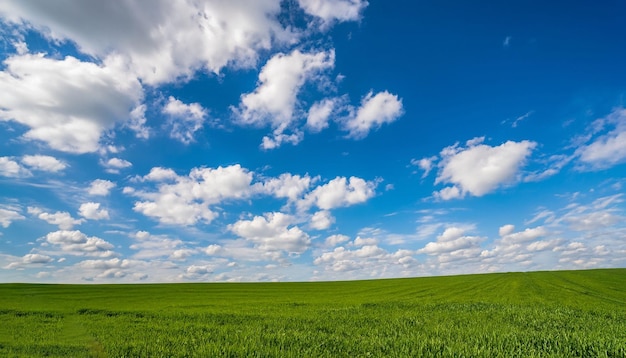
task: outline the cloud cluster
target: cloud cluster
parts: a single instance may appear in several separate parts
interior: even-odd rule
[[[88,194],[94,196],[109,196],[110,191],[117,185],[109,180],[97,179],[92,181],[87,189]]]
[[[12,222],[25,219],[25,217],[20,214],[20,209],[15,207],[8,206],[6,207],[0,207],[0,226],[6,228],[10,226]]]
[[[410,274],[411,270],[417,267],[418,263],[414,256],[417,253],[414,251],[401,249],[394,252],[391,252],[379,246],[374,239],[357,237],[355,240],[349,242],[345,245],[336,247],[330,251],[323,252],[314,259],[313,263],[323,268],[324,272],[343,275],[347,273],[352,278],[379,277],[391,274],[392,275],[406,276]],[[327,244],[335,245],[346,242],[348,238],[342,235],[334,235],[326,239]]]
[[[0,157],[0,175],[5,177],[14,178],[27,177],[33,175],[30,171],[22,166],[17,162],[13,160],[9,157]]]
[[[4,267],[4,269],[17,269],[30,266],[36,265],[38,266],[52,262],[54,260],[50,256],[39,254],[34,254],[30,253],[32,254],[27,254],[22,257],[17,261],[12,262]]]
[[[107,209],[100,209],[100,203],[92,202],[82,203],[79,209],[79,215],[87,219],[94,220],[98,220],[109,219],[109,213]]]
[[[51,232],[44,237],[45,244],[61,251],[59,252],[53,251],[48,254],[66,254],[76,256],[89,256],[106,258],[116,254],[111,250],[115,247],[110,243],[100,238],[94,236],[90,237],[78,230],[71,231],[67,230],[61,230],[59,231]]]
[[[439,157],[430,157],[419,160],[412,160],[412,164],[422,168],[425,178],[433,168],[437,159],[439,159],[437,165],[438,171],[435,184],[453,184],[433,193],[436,198],[443,200],[462,198],[468,195],[481,196],[488,194],[505,185],[514,183],[522,179],[520,171],[527,159],[531,154],[537,143],[525,140],[520,142],[508,141],[498,146],[483,145],[484,137],[478,137],[467,141],[465,146],[460,146],[459,143],[445,148],[440,152]]]
[[[74,153],[97,152],[104,133],[117,127],[131,129],[139,139],[151,136],[145,115],[149,109],[144,102],[144,85],[154,88],[170,83],[190,80],[201,70],[220,75],[224,68],[256,68],[261,53],[292,48],[313,33],[326,31],[336,22],[357,21],[369,2],[361,0],[298,0],[297,9],[278,0],[193,1],[181,0],[176,1],[154,0],[148,10],[137,0],[130,0],[114,5],[93,1],[64,0],[52,6],[43,3],[9,1],[0,5],[0,17],[13,25],[18,33],[36,30],[55,45],[71,43],[92,62],[70,56],[60,59],[29,53],[27,45],[5,60],[5,70],[0,73],[0,91],[7,94],[0,101],[0,120],[14,121],[29,127],[23,138],[42,141],[54,149]],[[274,149],[286,143],[298,144],[305,134],[299,122],[306,117],[306,128],[315,133],[327,127],[332,116],[340,124],[349,138],[362,139],[372,130],[398,119],[403,113],[401,99],[386,91],[366,94],[359,108],[348,105],[344,96],[326,98],[310,105],[298,97],[305,87],[316,87],[324,93],[335,88],[328,74],[335,64],[335,49],[305,51],[297,49],[274,53],[260,70],[256,89],[241,96],[239,105],[231,106],[237,124],[271,127],[271,133],[261,140],[262,149]],[[207,120],[208,112],[199,103],[186,104],[171,96],[160,112],[166,116],[170,137],[188,145]],[[284,22],[284,11],[305,14],[307,26]],[[53,120],[44,120],[45,115]]]
[[[341,22],[346,21],[352,21],[359,20],[364,9],[368,6],[368,2],[364,0],[298,0],[298,2],[307,14],[314,16],[320,19],[323,27],[327,27],[335,21]]]
[[[156,190],[137,190],[128,186],[123,190],[127,194],[143,199],[134,203],[134,210],[155,219],[164,224],[185,225],[194,225],[200,222],[209,224],[220,215],[215,207],[230,201],[240,201],[263,195],[287,199],[288,204],[292,202],[302,214],[315,206],[323,210],[312,217],[312,228],[328,227],[334,220],[327,210],[363,203],[374,196],[377,182],[355,177],[338,177],[311,190],[310,186],[319,179],[306,175],[302,176],[285,173],[273,178],[264,178],[236,163],[228,167],[208,168],[193,168],[187,176],[180,176],[169,168],[156,167],[143,177],[136,179],[141,183],[156,185]]]
[[[141,1],[131,0],[120,3],[105,3],[95,0],[64,0],[53,5],[45,2],[21,1],[4,2],[0,7],[0,15],[13,22],[30,26],[55,41],[72,41],[83,53],[108,61],[115,60],[124,64],[129,72],[149,85],[156,85],[174,81],[181,78],[190,78],[196,70],[204,69],[218,74],[225,66],[251,67],[256,64],[259,50],[269,50],[275,43],[284,44],[296,41],[296,34],[281,26],[277,18],[281,10],[280,0],[186,1],[154,0],[147,8]]]
[[[143,88],[138,80],[128,76],[124,68],[118,63],[105,63],[101,65],[89,62],[83,62],[71,56],[58,60],[47,58],[42,54],[13,55],[4,61],[5,69],[0,72],[0,91],[3,95],[0,99],[0,120],[14,121],[29,128],[23,135],[24,139],[42,141],[52,148],[61,151],[75,153],[97,152],[99,146],[100,138],[104,131],[111,129],[119,122],[125,121],[133,109],[140,105],[143,98]]]
[[[28,213],[37,217],[42,220],[43,220],[52,225],[56,225],[62,230],[71,230],[74,226],[82,224],[86,220],[82,219],[74,219],[69,212],[60,212],[50,213],[43,211],[43,209],[36,207],[28,207],[27,209]]]
[[[249,241],[262,251],[281,251],[299,254],[307,250],[310,244],[310,237],[297,226],[292,226],[295,222],[295,218],[279,212],[275,212],[260,216],[256,216],[251,220],[240,220],[228,227],[231,232]]]
[[[589,136],[590,142],[580,146],[575,153],[579,160],[580,164],[579,168],[585,170],[597,170],[606,169],[617,164],[623,163],[626,159],[626,109],[622,108],[615,108],[610,114],[603,118],[597,120],[591,125],[592,131]]]
[[[170,133],[170,137],[176,139],[184,144],[188,144],[194,141],[195,132],[201,129],[208,116],[208,111],[198,103],[186,104],[179,100],[171,96],[161,111],[168,116],[168,126]]]
[[[61,161],[54,157],[46,155],[27,155],[22,157],[22,163],[26,165],[32,169],[47,172],[51,172],[55,173],[64,170],[68,166],[65,162]]]
[[[302,201],[298,203],[299,207],[307,209],[313,206],[315,206],[323,210],[329,210],[341,207],[349,206],[365,202],[375,195],[375,189],[378,183],[374,181],[369,181],[356,177],[337,177],[327,183],[319,186],[306,195]]]

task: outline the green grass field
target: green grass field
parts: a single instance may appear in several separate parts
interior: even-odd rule
[[[517,273],[343,282],[301,283],[77,285],[0,284],[0,357],[305,357],[400,357],[423,356],[450,357],[626,357],[626,269]]]

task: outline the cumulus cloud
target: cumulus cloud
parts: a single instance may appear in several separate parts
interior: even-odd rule
[[[4,228],[6,228],[10,226],[12,222],[25,219],[25,218],[22,214],[21,216],[19,209],[11,207],[5,207],[7,208],[0,207],[0,225]]]
[[[475,236],[467,236],[464,229],[456,227],[449,227],[441,235],[437,237],[437,241],[427,243],[422,249],[418,250],[418,253],[424,253],[430,255],[448,254],[465,249],[476,248],[479,243],[485,239]]]
[[[128,187],[124,189],[124,193],[138,197],[143,200],[135,202],[134,210],[156,219],[165,224],[186,225],[194,225],[199,222],[210,223],[219,215],[217,208],[219,204],[229,201],[239,201],[262,195],[270,195],[274,197],[287,199],[287,205],[293,205],[300,210],[307,210],[313,206],[326,210],[362,203],[374,196],[377,182],[369,182],[357,177],[350,178],[338,177],[326,184],[317,187],[312,191],[308,192],[311,185],[320,178],[284,173],[276,177],[255,179],[255,173],[237,164],[226,167],[210,168],[193,168],[187,176],[180,176],[170,169],[155,167],[146,175],[134,181],[156,186],[157,190],[152,189],[138,190]],[[322,214],[318,214],[318,225],[323,225]],[[331,216],[325,217],[332,222]]]
[[[73,231],[64,230],[48,233],[44,238],[46,243],[60,249],[62,253],[77,256],[109,257],[114,255],[114,251],[110,251],[115,247],[112,244],[98,237],[90,237],[78,230]]]
[[[55,41],[72,40],[83,53],[102,59],[114,58],[126,64],[130,72],[149,85],[155,85],[191,77],[195,71],[202,69],[218,74],[225,66],[242,67],[252,67],[257,63],[258,51],[271,49],[274,44],[290,43],[297,39],[295,35],[280,25],[277,16],[281,11],[281,2],[276,0],[188,1],[154,0],[147,8],[141,1],[131,0],[120,3],[112,3],[95,0],[65,0],[53,3],[33,1],[13,1],[0,3],[0,14],[11,21],[39,31]]]
[[[58,172],[63,170],[67,167],[66,163],[55,158],[51,156],[41,155],[27,155],[22,157],[22,163],[30,167],[31,169],[49,172]]]
[[[308,130],[314,133],[320,132],[328,127],[330,118],[334,111],[341,106],[343,106],[344,98],[326,98],[322,100],[314,103],[310,108],[307,115],[306,126]]]
[[[335,223],[335,219],[329,211],[325,210],[322,210],[315,213],[311,218],[310,227],[317,230],[323,230],[328,229],[331,225]]]
[[[47,58],[42,54],[13,55],[4,61],[5,70],[0,73],[0,92],[4,94],[0,98],[0,120],[19,122],[30,129],[22,136],[26,139],[43,141],[53,149],[74,153],[96,152],[99,148],[100,138],[104,131],[111,129],[118,123],[128,120],[130,112],[143,101],[143,89],[138,80],[126,74],[121,65],[116,63],[105,63],[101,65],[82,61],[70,56],[60,60]]]
[[[97,179],[92,181],[90,185],[87,190],[89,195],[98,196],[109,196],[110,190],[117,185],[109,180]]]
[[[32,176],[32,173],[27,169],[23,167],[18,163],[9,157],[0,157],[0,175],[7,177],[15,178],[26,177]]]
[[[312,178],[308,175],[301,176],[288,173],[284,173],[276,178],[270,178],[264,181],[261,185],[263,192],[273,195],[278,198],[287,198],[289,202],[293,202],[302,197],[303,193],[307,191],[312,183],[318,179],[316,178]]]
[[[13,269],[22,268],[26,266],[36,265],[40,265],[52,262],[54,260],[50,256],[39,254],[31,254],[26,255],[22,257],[17,261],[12,262],[3,268],[8,269]]]
[[[332,235],[326,238],[325,243],[328,246],[333,247],[345,242],[349,241],[350,237],[340,234],[335,234],[337,235]]]
[[[163,107],[162,112],[168,116],[168,125],[170,132],[170,137],[180,141],[185,144],[188,144],[194,141],[195,132],[201,129],[208,115],[208,111],[202,107],[199,103],[186,104],[179,100],[170,96],[165,106]]]
[[[132,166],[132,163],[126,160],[118,158],[110,158],[110,159],[106,161],[102,161],[101,164],[105,167],[107,172],[113,174],[118,174],[122,168],[123,169],[128,168]]]
[[[356,109],[356,113],[348,117],[344,123],[344,128],[348,133],[348,138],[361,139],[367,136],[371,130],[376,130],[384,124],[392,123],[398,119],[404,112],[402,102],[397,96],[386,91],[375,94],[371,90],[361,101],[361,106]]]
[[[593,128],[591,137],[594,139],[589,143],[582,145],[576,150],[575,154],[578,158],[580,163],[579,169],[588,170],[598,170],[605,169],[624,162],[626,159],[626,109],[622,108],[617,108],[604,118],[596,120],[591,126]],[[607,127],[612,129],[607,131]]]
[[[278,212],[269,213],[264,216],[256,216],[251,220],[241,220],[229,226],[229,230],[235,234],[253,243],[258,248],[264,251],[284,251],[288,253],[295,253],[299,254],[307,250],[310,245],[310,239],[308,235],[297,226],[292,226],[296,220],[292,216]]]
[[[499,232],[500,238],[495,240],[491,249],[483,250],[480,254],[480,259],[482,264],[496,269],[501,269],[505,267],[511,268],[515,265],[522,265],[516,267],[524,267],[532,264],[536,264],[534,255],[538,255],[541,252],[552,251],[562,244],[564,240],[559,238],[545,239],[550,233],[547,228],[540,226],[533,228],[527,228],[522,231],[516,232],[514,225],[508,224],[500,227]]]
[[[52,213],[44,212],[41,208],[33,207],[28,207],[27,210],[29,214],[33,215],[46,222],[53,225],[57,225],[61,230],[67,230],[71,229],[76,225],[82,224],[86,220],[82,219],[75,219],[67,212],[58,212]]]
[[[184,242],[179,239],[172,239],[163,235],[153,235],[145,231],[139,231],[130,235],[135,241],[130,247],[133,250],[137,250],[137,253],[133,255],[134,258],[139,259],[152,259],[162,257],[168,257],[174,259],[182,259],[194,252],[191,250],[185,250],[181,248]]]
[[[175,180],[178,176],[175,171],[169,168],[155,167],[150,170],[149,174],[145,175],[142,179],[146,181],[153,181],[158,182],[162,181]]]
[[[254,174],[237,164],[228,167],[208,168],[193,168],[187,176],[167,177],[176,181],[172,183],[159,183],[157,192],[128,192],[143,199],[143,201],[135,202],[134,210],[147,216],[152,217],[165,224],[188,225],[193,225],[200,221],[209,223],[217,217],[218,213],[212,210],[209,206],[231,199],[241,199],[246,198],[252,193],[251,184]]]
[[[141,271],[146,269],[150,269],[148,264],[144,262],[136,260],[115,258],[109,259],[96,259],[84,260],[71,267],[75,272],[80,272],[82,280],[90,281],[97,280],[114,280],[118,282],[123,278],[128,278],[132,282],[144,280],[149,276]],[[152,267],[153,270],[157,268]]]
[[[314,259],[314,264],[323,267],[326,272],[334,273],[333,275],[352,272],[358,277],[383,277],[391,273],[394,275],[408,275],[411,271],[418,263],[414,256],[416,252],[409,250],[398,250],[394,252],[390,252],[372,243],[367,244],[357,243],[353,241],[346,246],[357,247],[357,249],[351,250],[343,246],[336,247],[331,251],[324,252]],[[345,242],[343,236],[328,237],[333,245],[341,242]]]
[[[288,136],[282,136],[284,131],[291,128],[293,122],[296,118],[294,112],[298,110],[298,104],[297,97],[302,87],[308,82],[315,82],[325,78],[324,72],[334,67],[335,56],[333,51],[310,53],[303,53],[297,49],[288,54],[279,53],[273,56],[265,65],[260,72],[257,88],[252,92],[241,96],[241,102],[238,108],[232,108],[241,124],[258,126],[260,127],[268,125],[273,129],[273,138],[267,138],[265,147],[269,150],[272,145],[276,146],[285,141],[294,142],[300,141],[298,137]]]
[[[514,182],[517,178],[520,169],[537,144],[535,142],[527,141],[516,142],[508,141],[502,145],[493,147],[482,143],[483,138],[476,138],[467,142],[467,147],[461,147],[457,144],[443,149],[440,154],[439,172],[435,184],[446,183],[453,185],[435,193],[436,197],[445,200],[464,197],[465,195],[482,196],[489,193],[506,184]]]
[[[368,2],[364,0],[298,0],[299,4],[307,14],[314,16],[321,19],[323,26],[328,26],[328,24],[335,21],[342,22],[359,20],[361,16],[362,11],[368,6]]]
[[[305,196],[297,205],[302,209],[307,209],[312,206],[316,206],[323,210],[329,210],[340,207],[344,207],[365,202],[374,196],[376,187],[378,183],[374,181],[369,181],[356,177],[337,177],[327,183],[319,186]]]
[[[90,202],[81,204],[79,211],[79,215],[87,219],[96,220],[109,219],[109,214],[108,210],[100,208],[101,203]]]

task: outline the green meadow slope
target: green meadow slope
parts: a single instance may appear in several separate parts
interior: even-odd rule
[[[88,285],[0,284],[0,357],[223,357],[398,357],[421,356],[452,357],[626,357],[626,269],[514,273],[342,282],[295,283]]]

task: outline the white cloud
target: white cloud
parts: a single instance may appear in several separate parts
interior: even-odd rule
[[[374,238],[363,238],[359,236],[353,241],[353,242],[348,245],[353,246],[359,247],[362,246],[370,245],[370,246],[378,244],[378,240]]]
[[[494,241],[492,250],[484,250],[480,253],[481,263],[484,265],[490,265],[490,267],[501,269],[507,266],[510,270],[515,265],[522,265],[516,267],[522,267],[531,264],[536,264],[541,258],[537,260],[534,255],[538,255],[538,252],[553,250],[563,243],[562,239],[557,238],[549,240],[537,240],[549,236],[550,232],[544,227],[540,226],[533,228],[528,228],[522,231],[515,232],[515,227],[509,224],[501,227],[499,231],[500,238]]]
[[[280,147],[284,143],[289,143],[293,145],[296,145],[302,141],[303,137],[303,133],[299,130],[295,130],[293,134],[287,134],[283,133],[284,127],[279,127],[273,131],[272,137],[268,136],[264,136],[261,143],[260,147],[265,150],[269,150],[274,149]]]
[[[25,219],[25,217],[21,215],[17,209],[15,208],[1,208],[0,206],[0,225],[4,228],[8,228],[13,221],[21,220]]]
[[[365,242],[357,243],[356,240],[347,245],[358,249],[350,250],[342,246],[334,248],[332,251],[324,252],[313,260],[314,265],[322,266],[326,272],[330,272],[333,278],[337,280],[337,275],[341,275],[346,278],[380,277],[395,276],[406,276],[411,274],[418,263],[414,256],[415,252],[410,250],[398,250],[392,253],[370,242],[365,245]],[[344,237],[339,236],[332,239],[330,243],[335,244],[343,241]],[[348,272],[351,276],[343,276]]]
[[[511,224],[507,224],[499,228],[499,235],[502,237],[510,234],[514,231],[515,227],[515,226]]]
[[[208,115],[208,111],[202,107],[199,103],[186,104],[175,98],[170,96],[166,105],[163,107],[162,112],[168,116],[168,126],[170,130],[170,137],[176,139],[185,144],[188,144],[194,141],[194,136],[195,132],[201,129]]]
[[[41,155],[27,155],[22,157],[21,162],[33,169],[42,171],[53,172],[58,172],[65,169],[68,165],[66,163],[55,158],[51,156]]]
[[[335,219],[329,211],[325,210],[322,210],[315,213],[311,218],[310,227],[317,230],[323,230],[328,229],[331,225],[335,223]]]
[[[595,135],[597,131],[602,131],[607,127],[612,126],[612,129],[596,138],[590,143],[579,147],[575,153],[581,163],[580,169],[595,170],[599,170],[608,168],[626,161],[626,109],[622,108],[618,108],[604,118],[596,120],[592,125]]]
[[[29,214],[34,215],[50,224],[58,226],[60,230],[67,230],[71,229],[76,225],[82,224],[86,220],[82,219],[75,219],[67,212],[63,212],[49,213],[45,212],[41,209],[36,207],[28,207],[27,210]]]
[[[349,132],[348,135],[349,138],[360,139],[365,138],[371,130],[376,130],[384,124],[392,123],[398,119],[404,113],[403,109],[402,100],[396,95],[392,94],[386,91],[375,94],[369,92],[361,101],[361,106],[356,110],[356,114],[348,117],[344,123],[344,129]]]
[[[343,99],[339,98],[326,98],[313,104],[309,110],[307,117],[306,126],[312,133],[317,133],[328,127],[328,124],[330,117],[335,109],[342,105]]]
[[[82,269],[91,270],[108,270],[116,268],[128,268],[132,264],[131,260],[115,258],[105,260],[86,260],[79,262],[76,266]]]
[[[544,227],[540,226],[535,228],[528,228],[523,231],[514,233],[514,232],[508,232],[508,230],[500,231],[502,243],[511,244],[526,243],[526,242],[535,240],[541,237],[545,237],[548,233],[548,232]],[[511,231],[514,229],[511,227]]]
[[[430,255],[450,254],[456,251],[460,251],[460,250],[476,248],[480,242],[485,239],[475,236],[466,236],[464,228],[450,227],[445,230],[443,234],[437,237],[437,241],[427,243],[424,248],[418,250],[418,253],[424,253]]]
[[[332,235],[326,238],[325,243],[328,246],[333,247],[338,245],[339,244],[349,241],[350,238],[346,235],[336,234],[337,235]]]
[[[365,202],[374,196],[377,182],[367,181],[357,177],[351,177],[348,179],[345,177],[338,177],[325,184],[317,187],[303,198],[298,204],[299,208],[307,209],[314,205],[323,210],[329,210],[340,207],[344,207]]]
[[[257,63],[258,51],[271,49],[275,43],[283,44],[293,42],[296,36],[280,25],[277,16],[281,11],[281,0],[182,1],[153,0],[147,8],[141,0],[130,0],[122,2],[102,2],[98,0],[64,0],[56,3],[23,1],[1,2],[0,14],[17,23],[28,22],[29,26],[58,41],[67,40],[73,41],[81,51],[101,59],[117,58],[128,66],[130,71],[149,85],[156,85],[182,78],[190,78],[196,70],[205,69],[210,72],[219,73],[225,66],[242,67],[252,67]]]
[[[79,215],[87,219],[96,220],[109,219],[109,214],[108,210],[104,209],[100,209],[100,203],[90,202],[81,204],[79,211]]]
[[[3,268],[8,269],[13,269],[20,268],[31,265],[39,265],[49,263],[54,260],[52,258],[46,255],[38,254],[28,254],[18,259],[20,260],[12,262]]]
[[[281,136],[285,130],[290,129],[295,118],[294,112],[298,110],[298,104],[297,97],[304,83],[319,81],[325,78],[324,72],[334,67],[335,54],[333,50],[325,52],[306,53],[296,50],[288,54],[279,53],[272,57],[261,70],[257,88],[251,93],[242,95],[239,108],[232,108],[241,124],[260,126],[270,125],[273,130],[273,138],[267,138],[265,147],[278,146],[284,141],[297,142],[298,138],[286,137]]]
[[[97,179],[92,182],[87,190],[89,195],[98,196],[109,196],[110,190],[117,185],[109,180]]]
[[[169,168],[155,167],[150,170],[149,174],[145,175],[143,178],[143,180],[160,182],[161,181],[175,180],[178,176],[175,171]]]
[[[119,173],[121,169],[123,169],[128,168],[132,166],[132,163],[126,160],[118,158],[110,158],[107,162],[102,161],[101,163],[106,169],[107,173],[117,174]]]
[[[70,56],[60,60],[46,58],[41,54],[24,54],[10,57],[4,61],[6,69],[0,73],[0,92],[4,94],[0,98],[0,120],[11,120],[27,126],[29,130],[23,135],[26,139],[43,141],[56,150],[75,153],[97,152],[102,133],[114,127],[116,123],[127,121],[132,110],[141,104],[143,97],[143,90],[139,81],[126,73],[119,63],[106,63],[99,65],[82,61]]]
[[[435,166],[435,162],[437,159],[436,155],[428,158],[423,158],[419,160],[413,159],[411,160],[411,164],[415,166],[417,166],[424,171],[422,178],[425,178]]]
[[[467,143],[468,147],[460,147],[456,145],[445,148],[441,152],[441,160],[439,164],[439,172],[435,184],[442,183],[449,183],[454,185],[435,193],[436,197],[445,200],[463,197],[468,194],[475,196],[482,196],[495,190],[500,186],[514,182],[517,178],[518,172],[531,152],[536,146],[535,142],[525,141],[517,142],[509,141],[499,146],[493,147],[480,143],[483,138],[479,140],[472,140]]]
[[[252,193],[251,183],[254,175],[246,169],[237,164],[228,167],[208,168],[193,168],[188,176],[177,176],[174,183],[160,183],[157,192],[141,192],[127,191],[145,200],[134,203],[134,210],[147,216],[155,218],[164,224],[193,225],[200,221],[210,223],[219,215],[209,207],[230,199],[245,199]],[[167,173],[168,179],[174,179]]]
[[[368,2],[364,0],[297,0],[307,14],[318,17],[323,21],[323,25],[326,26],[334,21],[344,22],[345,21],[355,21],[360,19],[362,11],[368,6]]]
[[[132,256],[137,259],[152,259],[162,257],[169,257],[173,259],[181,259],[192,253],[192,251],[182,251],[181,247],[184,243],[179,239],[172,239],[163,235],[153,235],[145,231],[141,231],[131,234],[131,236],[135,241],[129,248],[139,251]]]
[[[307,191],[310,186],[318,178],[312,178],[307,175],[302,176],[298,175],[293,175],[289,173],[282,173],[279,177],[266,180],[262,183],[262,191],[273,195],[278,198],[287,198],[289,202],[293,202],[302,197],[303,193]]]
[[[46,235],[45,238],[45,242],[59,248],[63,253],[76,256],[85,256],[108,257],[113,256],[114,252],[112,250],[114,246],[110,243],[98,237],[89,237],[83,233],[77,230],[73,231],[61,230],[60,231],[52,232]]]
[[[27,169],[23,167],[18,163],[9,157],[0,157],[0,175],[7,177],[11,177],[15,178],[32,176],[32,173]]]
[[[310,237],[298,227],[294,226],[288,227],[295,222],[294,217],[278,212],[274,213],[269,213],[264,216],[256,216],[251,220],[241,220],[229,226],[229,230],[241,237],[253,243],[259,249],[265,251],[284,251],[290,253],[301,253],[307,250],[310,245]]]

